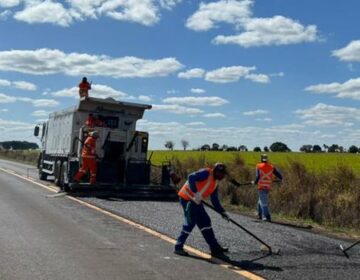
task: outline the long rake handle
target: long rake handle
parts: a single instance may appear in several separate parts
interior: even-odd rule
[[[250,235],[258,241],[268,248],[270,254],[272,254],[272,250],[271,246],[266,243],[254,234],[244,227],[235,221],[233,219],[229,218],[229,221]],[[222,215],[220,212],[215,209],[215,207],[214,207],[208,203],[204,201],[202,201],[204,205],[205,205],[213,210],[219,214]]]
[[[360,240],[356,242],[351,245],[343,250],[344,251],[346,252],[347,251],[353,247],[360,243]]]

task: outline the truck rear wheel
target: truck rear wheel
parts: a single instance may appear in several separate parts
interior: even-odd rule
[[[47,173],[43,172],[42,173],[42,169],[39,169],[39,179],[44,181],[47,180]]]
[[[70,191],[69,190],[69,186],[68,169],[68,162],[66,161],[64,161],[61,166],[60,176],[59,181],[60,179],[60,185],[62,190],[66,192]]]

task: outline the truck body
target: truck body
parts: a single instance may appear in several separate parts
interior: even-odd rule
[[[162,168],[162,175],[161,184],[155,185],[150,182],[151,164],[147,159],[148,145],[148,133],[135,130],[137,121],[142,118],[145,110],[151,109],[151,105],[117,101],[111,98],[106,99],[94,98],[87,98],[79,101],[78,105],[49,115],[49,120],[36,128],[34,134],[41,138],[41,152],[38,160],[39,178],[45,180],[49,175],[54,177],[55,184],[66,190],[82,187],[89,188],[88,177],[85,177],[84,181],[76,185],[73,179],[82,162],[81,151],[85,140],[90,132],[96,130],[100,134],[96,142],[97,168],[97,183],[95,187],[104,188],[111,188],[120,192],[135,192],[139,190],[149,192],[158,190],[173,192],[167,172],[167,168]],[[94,117],[99,121],[92,127],[87,126],[86,121],[90,115]]]

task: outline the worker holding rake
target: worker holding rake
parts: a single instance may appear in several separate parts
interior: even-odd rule
[[[227,256],[223,253],[228,251],[228,248],[223,248],[216,239],[212,228],[210,218],[205,210],[202,201],[209,197],[214,207],[225,219],[230,219],[219,201],[217,189],[217,182],[223,179],[227,173],[225,164],[220,163],[216,163],[213,168],[205,168],[190,174],[187,180],[178,193],[180,199],[180,203],[183,208],[185,217],[185,222],[182,228],[180,235],[177,240],[174,253],[183,256],[187,256],[188,254],[183,248],[187,238],[195,226],[196,224],[209,246],[211,251],[211,255],[220,258],[227,258]]]
[[[265,154],[261,154],[261,163],[257,164],[256,169],[256,178],[253,184],[257,184],[258,191],[259,197],[257,209],[258,211],[258,218],[261,220],[271,222],[271,217],[269,209],[268,194],[272,187],[273,178],[274,174],[281,182],[282,176],[278,170],[272,165],[268,161],[268,156]]]

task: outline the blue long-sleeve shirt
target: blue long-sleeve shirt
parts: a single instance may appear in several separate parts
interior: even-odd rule
[[[280,172],[274,167],[273,169],[273,173],[278,179],[282,180],[282,176]],[[260,171],[257,167],[256,170],[256,175],[255,184],[257,184],[260,179]]]
[[[206,169],[199,169],[201,170],[192,173],[188,176],[188,180],[189,186],[192,192],[196,193],[197,192],[196,183],[197,182],[206,180],[209,176],[210,174],[208,170]],[[217,187],[214,192],[210,195],[210,198],[211,202],[215,208],[215,209],[221,213],[225,212],[225,211],[220,202]]]

